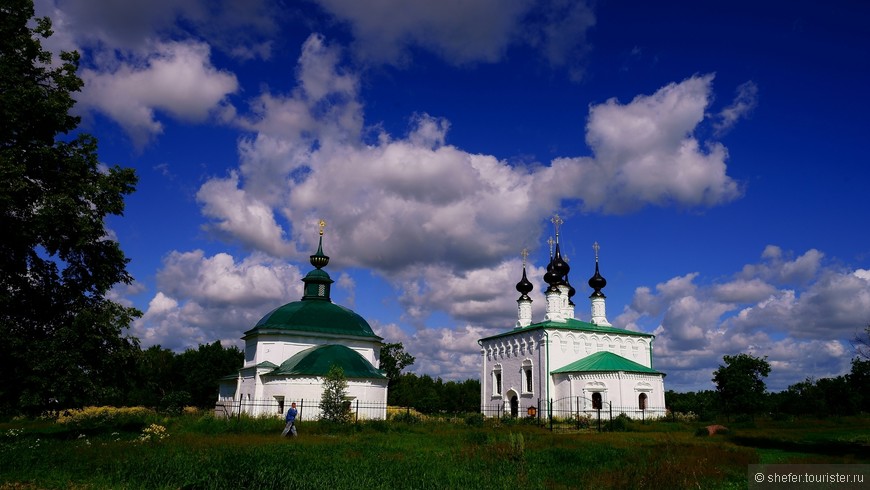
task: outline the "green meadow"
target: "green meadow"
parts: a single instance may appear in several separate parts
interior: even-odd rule
[[[189,414],[167,417],[151,413],[64,423],[51,419],[13,420],[0,424],[0,489],[81,488],[169,489],[270,488],[317,489],[384,488],[419,489],[484,488],[488,489],[633,488],[746,488],[747,465],[758,463],[870,463],[870,421],[866,417],[780,421],[760,420],[728,424],[729,432],[708,437],[702,423],[621,421],[617,431],[553,431],[522,421],[481,419],[473,414],[465,418],[366,422],[343,425],[309,422],[300,422],[298,439],[280,438],[283,422],[278,419],[216,419],[208,414]]]

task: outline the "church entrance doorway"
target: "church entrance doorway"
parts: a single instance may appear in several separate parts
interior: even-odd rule
[[[511,417],[513,418],[517,418],[519,409],[519,404],[517,395],[513,395],[510,399],[510,405]]]

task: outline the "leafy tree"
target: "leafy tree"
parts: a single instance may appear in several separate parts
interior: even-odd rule
[[[868,393],[868,387],[870,387],[870,358],[865,359],[853,358],[850,373],[845,376],[850,389],[857,399],[856,403],[858,410],[866,413],[870,413],[870,393]]]
[[[137,342],[124,331],[140,312],[107,299],[107,293],[115,284],[133,282],[126,269],[128,260],[103,223],[107,216],[123,214],[124,196],[133,192],[137,179],[132,169],[100,168],[96,140],[88,134],[75,133],[80,120],[69,113],[75,102],[72,95],[83,86],[77,75],[79,56],[76,52],[60,54],[60,66],[52,65],[52,55],[42,48],[40,40],[51,36],[51,24],[47,18],[35,19],[32,0],[5,0],[0,7],[0,231],[0,385],[0,411],[9,412],[43,410],[51,399],[57,408],[93,403],[112,403],[123,398],[129,389],[128,374],[135,366]]]
[[[158,345],[150,347],[140,352],[137,358],[138,367],[135,378],[135,387],[127,400],[127,404],[140,405],[164,409],[170,405],[183,407],[189,405],[205,408],[213,407],[216,402],[219,379],[227,375],[236,373],[243,363],[244,353],[235,346],[224,347],[217,341],[210,344],[201,344],[195,349],[188,349],[179,355]]]
[[[716,391],[708,390],[693,392],[679,393],[669,389],[664,396],[667,403],[667,407],[671,412],[687,414],[691,412],[697,415],[700,420],[711,420],[718,409],[718,403]]]
[[[725,365],[721,365],[714,373],[712,381],[716,384],[720,402],[726,413],[749,414],[755,414],[764,406],[765,384],[762,378],[767,377],[770,372],[770,366],[765,357],[759,358],[742,353],[734,356],[725,355],[723,358]]]
[[[350,418],[350,413],[346,401],[347,380],[346,380],[343,369],[339,366],[333,365],[328,372],[324,380],[323,389],[321,400],[321,415],[323,419],[341,423],[348,422]]]
[[[382,345],[380,353],[380,369],[386,373],[388,380],[388,389],[393,387],[395,383],[399,378],[403,369],[413,364],[416,358],[405,351],[402,343],[389,343]]]
[[[219,378],[237,372],[242,366],[244,359],[244,354],[235,346],[225,348],[216,340],[211,344],[200,344],[197,349],[188,349],[183,353],[176,356],[173,369],[175,380],[173,384],[173,389],[188,392],[190,396],[190,404],[202,408],[214,407],[217,398]]]
[[[388,392],[389,404],[395,406],[411,407],[423,413],[461,413],[478,412],[480,408],[480,381],[475,379],[469,379],[461,382],[451,381],[444,382],[441,378],[433,378],[428,375],[419,376],[413,373],[404,373],[396,380],[395,387]]]
[[[158,407],[165,396],[176,388],[175,363],[176,354],[170,350],[163,348],[159,345],[154,345],[140,352],[137,361],[138,366],[135,387],[128,401],[128,405],[140,405],[150,407]]]

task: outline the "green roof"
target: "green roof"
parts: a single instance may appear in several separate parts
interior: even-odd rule
[[[563,322],[553,321],[546,321],[532,324],[528,326],[520,328],[516,328],[505,332],[481,339],[482,340],[488,340],[511,335],[522,332],[545,329],[553,329],[570,330],[582,332],[617,335],[625,335],[652,338],[656,337],[652,334],[627,330],[610,326],[604,326],[569,318]]]
[[[324,333],[345,336],[367,337],[379,341],[383,339],[374,333],[369,324],[362,317],[351,310],[328,301],[303,300],[286,304],[268,313],[250,330],[244,333],[245,337],[264,329],[271,329],[289,331]]]
[[[664,374],[660,372],[620,356],[611,352],[597,352],[553,371],[553,373],[596,372],[611,372],[618,371],[649,374]]]
[[[377,369],[361,355],[357,352],[343,345],[329,344],[308,348],[294,355],[285,361],[278,367],[266,375],[315,376],[325,376],[334,364],[343,369],[345,378],[372,378],[385,379],[386,377],[383,372]]]

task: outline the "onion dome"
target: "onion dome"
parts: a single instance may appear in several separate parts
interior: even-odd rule
[[[594,291],[591,297],[598,296],[605,297],[601,291],[606,285],[606,281],[604,277],[600,274],[599,270],[598,255],[599,246],[596,241],[593,246],[595,253],[595,272],[593,276],[589,279],[588,283],[590,287],[594,289]]]
[[[553,267],[553,271],[558,277],[559,284],[565,284],[564,279],[570,271],[570,267],[566,261],[562,257],[560,251],[560,247],[557,241],[555,250],[555,254],[552,261]]]
[[[556,286],[560,283],[561,278],[555,271],[554,263],[552,258],[550,262],[547,266],[547,271],[543,277],[544,281],[549,285],[548,291],[551,290],[556,289]]]
[[[521,299],[529,299],[528,294],[533,290],[534,286],[527,278],[525,266],[523,268],[523,272],[521,281],[516,284],[516,290],[521,293]]]
[[[569,303],[570,305],[574,305],[573,301],[572,300],[573,296],[576,294],[576,289],[572,286],[571,285],[568,279],[568,277],[566,274],[565,279],[565,283],[568,287],[568,297]]]

